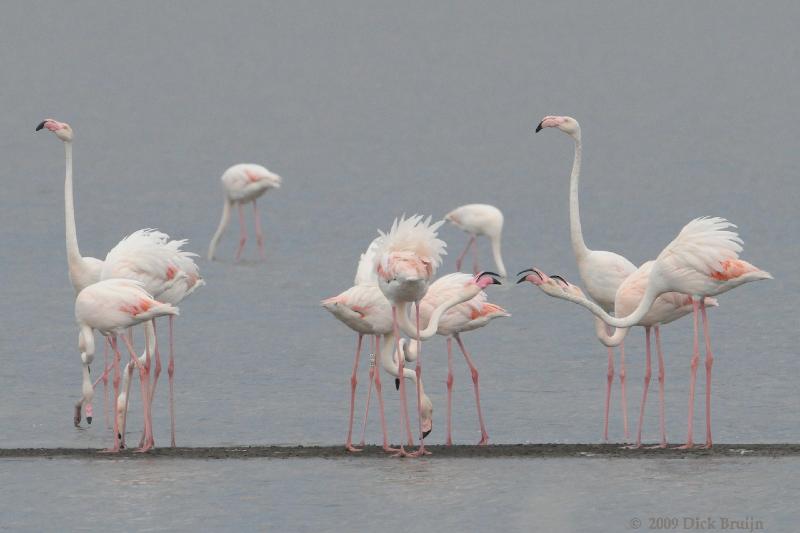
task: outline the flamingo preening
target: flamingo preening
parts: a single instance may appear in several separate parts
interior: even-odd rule
[[[501,242],[504,217],[502,213],[497,207],[486,204],[467,204],[450,211],[444,218],[460,229],[471,235],[464,250],[458,257],[456,263],[456,270],[460,271],[463,259],[471,247],[473,251],[473,275],[479,272],[476,240],[478,236],[484,235],[489,238],[494,260],[498,273],[502,278],[506,278],[507,274],[501,252]]]
[[[243,208],[244,204],[252,202],[254,216],[255,232],[261,260],[265,257],[263,237],[256,200],[267,191],[281,187],[282,177],[257,164],[236,164],[227,169],[221,177],[224,191],[224,200],[222,216],[218,227],[210,243],[208,253],[208,259],[213,261],[216,247],[230,219],[230,211],[235,204],[238,208],[240,227],[240,238],[235,260],[239,260],[245,245],[247,237]]]
[[[661,251],[651,267],[645,291],[635,309],[625,317],[612,317],[595,303],[563,289],[559,282],[532,269],[520,273],[526,275],[517,282],[529,281],[551,296],[567,300],[586,308],[609,325],[616,328],[627,328],[638,324],[647,314],[657,298],[664,293],[675,292],[690,295],[692,299],[694,326],[694,337],[690,384],[688,434],[686,442],[681,448],[693,448],[693,415],[696,374],[700,356],[699,350],[698,315],[702,316],[706,353],[706,441],[704,447],[709,448],[713,445],[710,410],[711,406],[711,373],[713,361],[705,302],[706,297],[715,296],[749,282],[773,278],[770,274],[739,258],[742,242],[737,233],[731,229],[737,227],[724,219],[716,217],[704,217],[690,221],[681,231],[676,238]]]
[[[574,157],[570,180],[569,204],[570,216],[570,234],[573,251],[577,261],[580,276],[590,297],[607,312],[613,312],[616,292],[624,280],[636,270],[635,265],[624,257],[614,252],[590,250],[583,239],[579,203],[579,182],[582,156],[581,129],[577,120],[567,116],[547,116],[536,126],[536,133],[546,128],[554,127],[570,136],[574,142]],[[614,376],[614,353],[612,347],[607,347],[608,355],[607,377],[605,401],[603,439],[608,442],[608,428],[611,387]],[[629,440],[626,394],[625,389],[624,342],[620,346],[620,367],[619,374],[621,393],[621,402],[625,442]]]

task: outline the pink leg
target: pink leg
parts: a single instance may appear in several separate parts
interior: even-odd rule
[[[247,234],[245,224],[244,214],[242,205],[238,204],[239,219],[240,225],[240,239],[238,248],[235,257],[235,261],[239,261],[247,239]]]
[[[389,443],[387,427],[385,416],[385,409],[382,394],[382,383],[380,379],[380,373],[378,368],[374,373],[375,379],[375,387],[379,405],[379,409],[382,432],[383,440],[383,450],[387,452],[396,452],[401,449],[391,447]],[[376,349],[376,354],[380,355],[380,336],[376,335],[375,337]]]
[[[109,414],[110,405],[109,401],[108,378],[109,371],[110,369],[108,360],[109,354],[109,348],[108,339],[104,337],[103,341],[104,347],[104,364],[105,370],[103,374],[103,384],[104,406],[104,412],[105,424],[107,429],[111,429]]]
[[[263,233],[261,227],[260,219],[256,202],[256,200],[253,200],[253,205],[255,224],[255,230],[259,252],[261,260],[265,260],[265,253]]]
[[[154,342],[154,360],[153,381],[150,390],[150,398],[149,400],[152,405],[158,379],[160,375],[162,368],[160,353],[157,340],[156,322],[153,318],[152,323]]]
[[[655,336],[659,367],[658,379],[659,383],[659,401],[660,405],[659,410],[661,441],[659,445],[653,446],[653,448],[667,448],[667,441],[665,427],[665,410],[664,397],[665,371],[662,348],[660,338],[660,330],[659,326],[655,326]]]
[[[363,334],[359,334],[357,342],[356,352],[353,369],[350,381],[351,390],[350,397],[350,402],[349,421],[346,442],[346,450],[353,452],[358,452],[362,449],[355,448],[352,444],[352,433],[354,418],[355,395],[357,384],[357,374],[359,361],[363,338]]]
[[[120,355],[118,350],[116,337],[111,337],[110,340],[113,351],[112,357],[113,357],[114,376],[112,382],[114,390],[114,411],[116,414],[116,409],[117,399],[119,395],[120,375],[119,362],[120,364]],[[118,452],[120,449],[121,436],[117,416],[114,416],[113,431],[113,443],[112,447],[105,450],[107,452]]]
[[[630,441],[628,420],[627,409],[626,390],[625,386],[626,382],[625,357],[624,340],[620,345],[620,354],[621,358],[620,363],[619,376],[621,391],[621,406],[623,417],[623,421],[624,439],[626,443]]]
[[[448,364],[448,373],[446,383],[448,393],[447,402],[447,425],[446,429],[447,433],[446,438],[446,445],[452,445],[451,425],[452,409],[452,393],[454,380],[452,360],[452,337],[448,337],[447,340]]]
[[[464,250],[458,257],[456,261],[456,270],[460,272],[463,259],[466,254],[475,240],[475,236],[471,236]]]
[[[416,365],[415,370],[417,387],[416,385],[417,397],[418,419],[420,444],[418,450],[414,453],[419,456],[429,454],[431,452],[426,452],[424,444],[424,434],[422,424],[422,415],[421,392],[422,387],[420,386],[422,373],[421,359],[422,343],[418,341],[418,348]],[[419,301],[415,302],[416,338],[420,339],[420,320]]]
[[[477,243],[475,238],[473,238],[472,241],[473,264],[473,274],[476,275],[479,273]]]
[[[693,355],[691,361],[691,372],[688,417],[688,432],[686,444],[678,447],[680,449],[688,449],[694,447],[693,438],[693,419],[694,403],[696,380],[697,368],[699,364],[699,356],[698,323],[698,310],[699,304],[696,298],[692,298],[693,310],[694,333],[693,348]]]
[[[488,445],[489,438],[488,433],[485,427],[484,421],[480,404],[479,385],[479,373],[471,358],[466,350],[460,335],[456,334],[455,338],[465,358],[470,369],[474,387],[481,434],[481,439],[478,443],[478,445]]]
[[[613,348],[609,347],[607,349],[608,356],[607,377],[607,382],[605,398],[604,417],[604,424],[603,441],[608,442],[609,412],[610,407],[611,391],[614,375],[614,357]]]
[[[651,378],[651,354],[650,331],[650,326],[645,326],[646,348],[646,367],[645,372],[642,398],[641,402],[636,443],[632,448],[637,448],[641,447],[643,420],[647,395]]]
[[[128,339],[125,335],[120,335],[127,347],[131,358],[139,370],[140,386],[142,398],[145,436],[145,445],[137,451],[144,452],[150,448],[150,441],[152,437],[151,422],[149,414],[149,342],[147,338],[145,340],[146,347],[145,364],[141,364],[135,354],[133,347]]]
[[[373,340],[373,344],[370,355],[368,381],[369,379],[368,387],[367,400],[366,398],[364,417],[362,423],[362,429],[360,443],[361,448],[365,445],[365,432],[367,423],[374,377],[376,360],[375,361],[374,338]]]
[[[169,327],[169,348],[170,354],[167,372],[168,372],[169,390],[169,406],[171,422],[171,447],[176,447],[175,422],[174,397],[174,374],[175,370],[174,357],[173,328],[173,317],[171,314],[168,319]]]
[[[700,307],[703,324],[703,330],[706,347],[706,358],[705,362],[706,376],[706,440],[704,448],[711,448],[713,445],[711,427],[711,374],[714,357],[713,357],[711,348],[708,322],[704,300],[704,297],[700,297]]]
[[[393,305],[392,307],[395,348],[398,359],[398,374],[400,382],[399,388],[401,405],[401,427],[404,426],[406,433],[408,446],[413,446],[413,437],[411,432],[407,404],[404,374],[404,356],[401,349],[396,306]],[[401,443],[400,450],[396,456],[404,456],[408,455]]]

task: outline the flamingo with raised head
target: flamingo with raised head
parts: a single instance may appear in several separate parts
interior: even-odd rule
[[[234,205],[238,207],[240,230],[240,238],[235,260],[239,260],[245,245],[247,237],[243,207],[246,203],[252,202],[254,217],[255,231],[261,259],[265,258],[263,237],[257,205],[257,199],[270,189],[279,189],[283,180],[280,176],[257,164],[236,164],[227,169],[222,175],[221,179],[224,191],[224,200],[222,216],[218,227],[210,243],[208,253],[208,259],[213,261],[216,247],[230,219],[230,211]]]
[[[643,421],[646,401],[652,373],[651,358],[651,327],[654,331],[658,360],[660,443],[653,448],[667,448],[664,405],[665,369],[660,337],[660,326],[670,323],[691,313],[693,308],[691,297],[677,292],[667,292],[657,297],[648,312],[637,324],[645,328],[646,362],[636,441],[630,448],[639,448],[642,444]],[[623,282],[617,292],[615,303],[615,316],[622,317],[629,315],[637,306],[645,292],[649,275],[655,261],[648,261],[641,266]],[[619,328],[610,336],[605,324],[600,318],[595,317],[596,337],[606,346],[619,346],[629,332],[629,328]],[[557,280],[564,290],[585,299],[582,289],[576,285],[570,283],[562,277],[553,275],[549,277]],[[705,307],[715,307],[719,304],[715,298],[705,297]]]
[[[458,257],[456,263],[456,270],[460,271],[462,262],[469,249],[473,249],[473,274],[479,273],[476,237],[484,235],[489,238],[495,265],[500,276],[505,279],[507,275],[501,252],[501,242],[504,219],[502,212],[496,207],[488,204],[467,204],[450,211],[444,218],[471,236],[464,250]]]
[[[481,435],[478,445],[488,445],[489,436],[484,421],[481,408],[479,386],[479,373],[464,345],[461,334],[485,326],[495,318],[512,316],[500,306],[490,303],[485,292],[481,290],[475,297],[451,308],[443,314],[436,333],[447,338],[448,369],[447,382],[447,426],[446,445],[452,445],[452,396],[454,380],[452,354],[452,343],[455,338],[471,372]],[[420,304],[420,314],[422,322],[427,324],[436,308],[450,299],[464,287],[473,278],[468,274],[458,272],[446,275],[433,282]],[[418,349],[418,341],[409,342],[409,361],[415,361]]]
[[[674,292],[691,295],[694,321],[694,337],[689,400],[688,434],[686,442],[681,448],[693,448],[693,414],[697,367],[699,363],[700,354],[699,350],[698,315],[702,316],[706,353],[705,365],[706,373],[706,441],[704,447],[709,449],[713,444],[711,429],[711,375],[713,360],[706,310],[705,297],[718,295],[746,283],[773,278],[770,274],[739,258],[742,241],[736,232],[730,229],[737,227],[723,218],[713,217],[705,217],[691,220],[673,240],[660,253],[652,266],[644,293],[636,308],[624,318],[611,316],[595,303],[563,290],[558,281],[542,275],[540,271],[527,270],[520,273],[533,272],[521,278],[518,282],[529,281],[549,295],[570,301],[586,308],[610,326],[618,328],[626,328],[636,325],[646,316],[657,297],[665,293]]]
[[[590,297],[595,301],[607,312],[613,312],[616,292],[624,280],[636,270],[636,266],[626,258],[614,252],[590,250],[583,239],[579,203],[579,183],[582,152],[581,129],[577,120],[567,116],[545,116],[537,126],[536,133],[546,128],[554,127],[570,136],[574,142],[574,156],[570,179],[569,203],[570,217],[570,233],[572,249],[577,261],[580,276]],[[605,399],[603,439],[608,442],[608,429],[611,387],[614,377],[614,353],[612,347],[608,347],[607,379]],[[629,440],[626,394],[625,389],[624,342],[620,347],[620,368],[619,373],[625,442]]]
[[[88,365],[92,362],[94,354],[94,330],[98,330],[103,336],[111,336],[111,343],[116,355],[114,362],[118,373],[119,357],[116,336],[119,335],[128,349],[132,361],[139,368],[144,417],[145,433],[144,444],[139,451],[147,451],[152,445],[152,423],[146,377],[147,369],[139,362],[129,338],[125,336],[125,331],[137,324],[148,321],[160,316],[177,315],[179,311],[175,306],[155,300],[145,289],[141,282],[128,279],[107,279],[88,286],[79,293],[75,302],[75,317],[80,329],[79,344],[81,359],[85,362],[84,377],[88,379]],[[114,426],[114,444],[108,451],[119,452],[121,440],[116,416]],[[149,353],[149,342],[145,349]]]

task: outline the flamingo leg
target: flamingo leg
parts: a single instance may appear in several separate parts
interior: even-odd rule
[[[385,452],[397,452],[401,449],[391,447],[389,443],[387,426],[385,416],[385,410],[384,401],[382,395],[382,383],[380,379],[380,373],[378,368],[374,373],[375,379],[375,383],[376,395],[378,399],[383,441],[383,445],[382,447]],[[376,354],[380,354],[380,336],[375,335]]]
[[[489,437],[487,430],[486,430],[480,403],[479,384],[479,375],[478,371],[466,349],[462,340],[459,334],[455,334],[455,338],[463,354],[470,369],[475,392],[476,402],[481,434],[481,439],[478,443],[478,445],[488,445]]]
[[[696,298],[692,298],[694,331],[693,344],[693,355],[691,361],[691,371],[689,399],[688,418],[688,431],[687,440],[684,445],[677,447],[680,449],[689,449],[694,446],[693,437],[693,430],[694,402],[697,370],[699,363],[699,346],[698,331],[699,327],[698,322],[698,312],[699,304]]]
[[[604,412],[604,420],[603,441],[608,442],[609,415],[611,394],[611,390],[614,377],[614,357],[613,348],[609,347],[607,349],[608,356],[607,371],[607,377]]]
[[[667,448],[667,441],[665,427],[665,409],[664,398],[665,370],[660,337],[660,330],[659,326],[654,326],[656,346],[658,356],[659,374],[658,372],[659,390],[659,416],[661,439],[660,444],[653,446],[652,448]]]
[[[478,260],[478,254],[476,238],[473,237],[472,242],[473,264],[473,274],[476,275],[479,273]]]
[[[369,380],[367,397],[365,407],[364,417],[362,423],[362,427],[361,438],[359,444],[362,448],[365,444],[365,434],[369,410],[374,377],[375,372],[376,358],[374,346],[374,339],[370,355],[368,380]]]
[[[174,355],[173,328],[173,321],[174,317],[171,314],[168,319],[169,329],[169,353],[170,351],[167,373],[168,371],[169,393],[169,405],[171,424],[171,447],[176,447],[174,396],[174,374],[175,370]]]
[[[358,337],[355,358],[350,383],[351,390],[350,393],[350,404],[348,430],[345,447],[347,451],[354,452],[358,452],[362,449],[355,448],[352,444],[352,433],[354,418],[355,396],[357,384],[357,374],[363,338],[363,334],[359,334]]]
[[[110,420],[110,411],[109,394],[108,383],[109,379],[108,376],[110,368],[108,360],[109,354],[109,342],[108,338],[104,337],[104,364],[105,370],[103,374],[103,385],[104,407],[104,412],[105,424],[107,429],[111,429]]]
[[[413,437],[411,432],[408,412],[404,374],[404,363],[405,358],[402,352],[400,343],[399,328],[397,320],[397,308],[393,304],[392,310],[395,350],[398,360],[398,374],[400,382],[399,388],[401,405],[401,427],[404,426],[407,438],[408,446],[413,446]],[[400,449],[396,456],[400,457],[408,455],[401,443]]]
[[[700,307],[703,324],[703,331],[706,348],[705,368],[706,372],[706,441],[704,447],[707,449],[713,447],[711,427],[711,378],[712,368],[714,359],[712,353],[710,341],[709,328],[704,298],[700,296]]]
[[[621,392],[621,406],[623,418],[624,439],[626,443],[630,441],[627,409],[626,388],[625,389],[626,382],[625,355],[624,340],[620,345],[620,368],[618,373],[620,382]]]
[[[119,395],[120,377],[120,371],[119,366],[120,360],[120,356],[117,344],[117,340],[115,336],[111,336],[110,340],[113,353],[112,354],[114,371],[114,375],[112,383],[114,390],[114,405],[116,410],[117,404],[117,400]],[[107,452],[118,452],[120,448],[121,438],[120,428],[118,425],[118,417],[114,415],[113,430],[113,438],[114,438],[112,447],[105,450]]]
[[[462,252],[458,257],[456,261],[456,270],[460,272],[463,259],[469,250],[471,246],[475,240],[475,236],[471,236],[465,248]]]
[[[162,365],[160,355],[160,351],[158,345],[157,338],[156,323],[154,318],[151,322],[153,330],[154,348],[153,346],[154,358],[153,381],[150,388],[149,395],[149,400],[152,404],[158,379],[162,370]]]
[[[238,205],[239,220],[240,226],[240,236],[239,245],[235,257],[235,261],[239,261],[247,239],[247,233],[245,223],[243,208],[240,202]]]
[[[417,406],[420,444],[418,450],[413,454],[420,456],[430,454],[430,452],[426,452],[424,442],[424,434],[422,424],[422,411],[421,394],[422,390],[421,383],[422,370],[421,359],[422,343],[420,340],[420,303],[415,301],[416,337],[418,344],[417,360],[415,368],[416,378]],[[400,353],[400,358],[404,360],[404,355]]]
[[[446,429],[447,433],[446,438],[446,445],[452,445],[451,423],[452,411],[452,393],[454,380],[452,360],[452,337],[448,337],[447,340],[448,366],[448,373],[446,383],[448,396],[447,399],[447,425]]]
[[[643,420],[647,395],[651,378],[651,348],[650,327],[645,325],[646,355],[646,365],[644,379],[643,389],[638,426],[636,443],[628,448],[637,448],[641,447],[642,436]]]
[[[149,414],[149,368],[150,364],[149,359],[149,339],[145,338],[145,343],[146,347],[145,354],[145,362],[143,365],[136,356],[133,347],[128,339],[125,335],[120,335],[127,348],[134,363],[139,370],[140,386],[142,398],[145,436],[144,439],[144,446],[136,451],[143,452],[149,450],[151,446],[152,432],[151,422]]]
[[[255,223],[255,232],[261,260],[265,259],[264,237],[261,226],[256,200],[254,198],[253,203],[253,207]]]

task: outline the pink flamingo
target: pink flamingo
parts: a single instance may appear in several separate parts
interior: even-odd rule
[[[624,257],[614,252],[590,250],[583,239],[580,216],[579,199],[579,184],[582,150],[580,125],[574,118],[566,116],[546,116],[537,126],[536,133],[545,128],[554,127],[570,136],[575,143],[573,164],[570,179],[570,234],[573,251],[577,261],[580,276],[591,298],[595,301],[607,312],[613,312],[616,292],[623,281],[636,270],[635,265]],[[608,427],[611,387],[614,376],[614,354],[612,346],[608,348],[607,380],[604,413],[604,441],[608,442]],[[621,404],[623,415],[624,438],[627,443],[629,439],[626,394],[625,389],[624,342],[620,347],[620,366],[619,375],[621,391]]]
[[[147,451],[152,441],[152,423],[149,406],[149,395],[146,387],[145,368],[139,363],[129,339],[124,334],[125,330],[139,323],[151,320],[159,316],[178,315],[178,308],[155,300],[145,291],[142,283],[127,279],[108,279],[92,284],[81,291],[75,299],[75,316],[80,329],[79,346],[82,360],[88,365],[92,361],[94,353],[94,337],[93,330],[98,330],[103,336],[111,336],[111,342],[117,357],[114,363],[118,372],[119,354],[116,341],[116,335],[120,336],[127,347],[132,361],[139,368],[142,394],[145,429],[145,445],[138,451]],[[121,441],[115,416],[114,444],[108,451],[119,452]],[[86,369],[84,378],[89,377]],[[149,352],[149,343],[145,349]]]
[[[436,333],[447,338],[448,365],[447,388],[448,393],[447,408],[447,428],[446,445],[452,445],[451,421],[452,417],[452,393],[454,381],[452,363],[452,341],[455,340],[462,352],[471,372],[481,433],[480,445],[488,444],[489,437],[485,426],[480,404],[479,383],[479,373],[465,347],[459,334],[483,327],[496,318],[512,316],[502,308],[489,302],[485,292],[481,291],[475,297],[451,308],[443,314]],[[441,305],[460,291],[473,277],[461,272],[443,276],[432,283],[420,304],[420,315],[423,323],[428,323],[435,308]],[[409,351],[411,361],[415,360],[419,342],[410,342]]]
[[[661,251],[651,268],[646,288],[636,308],[623,318],[610,316],[597,304],[564,290],[556,280],[546,278],[537,271],[520,278],[536,285],[548,295],[571,301],[586,308],[609,325],[616,328],[626,328],[636,325],[646,316],[657,297],[669,291],[692,295],[694,326],[694,338],[689,400],[688,434],[686,443],[679,448],[693,448],[693,413],[697,366],[699,362],[698,315],[702,315],[706,352],[706,441],[704,447],[709,448],[713,445],[710,414],[711,402],[711,373],[713,361],[706,310],[705,297],[718,295],[746,283],[773,278],[770,274],[739,258],[742,242],[737,233],[729,229],[736,226],[722,218],[706,217],[692,220],[684,227],[676,238]]]
[[[670,323],[691,313],[693,309],[691,297],[675,292],[666,292],[657,297],[648,312],[637,324],[645,328],[646,352],[646,364],[636,443],[628,448],[641,448],[643,420],[646,400],[652,373],[651,364],[651,327],[654,331],[658,355],[659,411],[661,442],[653,448],[667,448],[665,425],[664,402],[665,370],[660,338],[660,326]],[[615,306],[615,316],[622,317],[629,315],[636,308],[645,292],[649,275],[655,261],[648,261],[627,278],[617,291]],[[619,328],[610,336],[604,322],[595,316],[595,326],[597,338],[606,346],[618,346],[628,333],[629,328]],[[550,276],[558,281],[564,290],[582,298],[586,298],[579,286],[570,283],[560,276]],[[719,304],[715,298],[706,297],[704,303],[706,307],[715,307]]]
[[[501,254],[501,238],[504,219],[502,212],[496,207],[488,204],[467,204],[454,209],[446,215],[444,219],[471,235],[465,250],[458,256],[455,269],[460,271],[463,258],[472,247],[473,253],[473,274],[479,273],[476,240],[478,236],[486,235],[490,240],[494,261],[499,274],[502,278],[506,278],[507,274]]]
[[[280,176],[257,164],[238,164],[232,166],[225,171],[221,178],[225,196],[222,215],[219,225],[211,241],[208,252],[208,259],[213,261],[216,247],[230,219],[230,212],[233,205],[238,207],[240,227],[240,238],[235,260],[239,260],[247,239],[243,208],[243,204],[252,202],[255,222],[255,231],[261,259],[265,257],[263,238],[256,200],[268,190],[280,188],[282,181]]]

